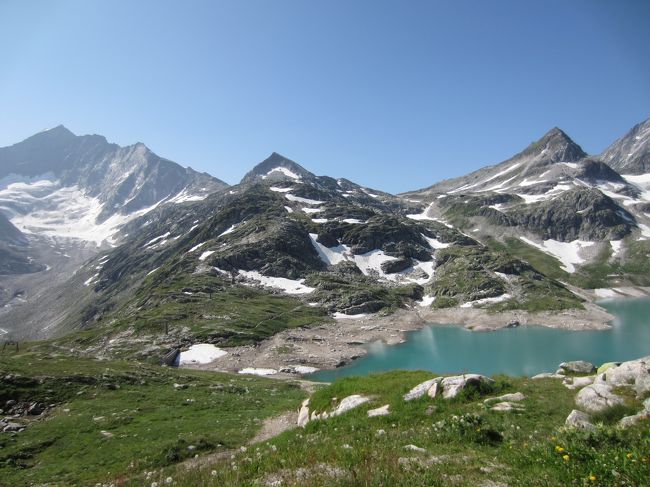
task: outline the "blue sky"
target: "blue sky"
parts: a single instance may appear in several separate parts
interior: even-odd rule
[[[234,183],[255,164],[276,150],[316,173],[348,178],[368,186],[392,192],[419,188],[506,159],[554,126],[560,126],[589,153],[596,153],[650,114],[650,3],[646,1],[553,0],[539,1],[358,1],[352,0],[306,1],[168,1],[102,0],[54,1],[0,0],[0,146],[10,145],[42,129],[62,123],[78,134],[99,133],[124,146],[141,140],[160,155]]]

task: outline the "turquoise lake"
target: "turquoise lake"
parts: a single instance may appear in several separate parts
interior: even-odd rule
[[[378,342],[370,345],[366,356],[338,369],[320,371],[309,376],[310,380],[331,381],[340,377],[367,374],[398,369],[427,370],[442,374],[464,373],[505,374],[513,376],[532,375],[543,372],[554,372],[561,361],[586,360],[597,365],[611,361],[622,361],[650,355],[650,299],[633,299],[598,303],[616,317],[612,329],[603,331],[570,331],[553,329],[540,326],[521,327],[488,332],[472,332],[456,325],[432,325],[415,332],[410,332],[405,343],[389,346]]]

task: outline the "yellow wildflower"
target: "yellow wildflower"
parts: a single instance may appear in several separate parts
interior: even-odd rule
[[[591,474],[589,475],[589,479],[591,482],[595,482],[597,479],[597,477],[595,475]]]
[[[631,459],[633,458],[633,454],[631,453],[629,453],[626,455],[627,459]]]
[[[562,455],[564,456],[562,457],[564,461],[569,461],[570,457],[568,454],[564,454],[566,455]]]
[[[556,452],[560,453],[564,451],[564,448],[561,446],[557,445],[555,448]]]

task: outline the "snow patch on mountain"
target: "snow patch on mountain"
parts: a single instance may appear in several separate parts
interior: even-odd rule
[[[299,175],[284,167],[275,167],[262,176],[262,179],[266,179],[271,176],[275,173],[280,173],[285,175],[286,176],[296,180],[300,180],[301,178]]]
[[[288,294],[307,294],[312,292],[316,289],[304,285],[304,279],[297,280],[293,280],[285,278],[265,276],[256,271],[250,271],[238,270],[239,275],[251,280],[256,281],[264,286],[282,290],[283,291]]]
[[[202,364],[210,363],[219,358],[228,354],[228,352],[217,347],[211,344],[195,344],[190,346],[188,350],[180,352],[179,359],[179,365]]]
[[[286,193],[285,196],[290,201],[313,205],[319,205],[325,203],[322,201],[314,200],[306,198],[299,197],[289,193]]]
[[[567,272],[574,273],[576,269],[574,264],[582,264],[586,260],[580,255],[583,249],[587,247],[593,246],[595,242],[576,240],[569,242],[562,242],[550,239],[544,241],[540,244],[524,237],[519,237],[522,241],[556,258],[563,264],[561,268]]]

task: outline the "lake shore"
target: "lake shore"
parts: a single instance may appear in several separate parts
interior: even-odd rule
[[[390,346],[405,341],[408,332],[415,331],[431,324],[445,326],[462,326],[474,332],[489,332],[507,327],[524,326],[542,326],[573,331],[602,330],[610,329],[614,316],[593,302],[586,302],[582,310],[578,309],[532,313],[520,310],[494,313],[478,308],[454,308],[437,310],[415,306],[397,311],[387,316],[373,315],[337,319],[312,328],[286,330],[255,346],[234,347],[226,349],[228,354],[209,364],[197,365],[192,368],[233,372],[246,368],[276,370],[274,377],[295,377],[296,373],[291,370],[299,365],[321,369],[331,369],[342,366],[367,354],[369,344],[379,341]]]

